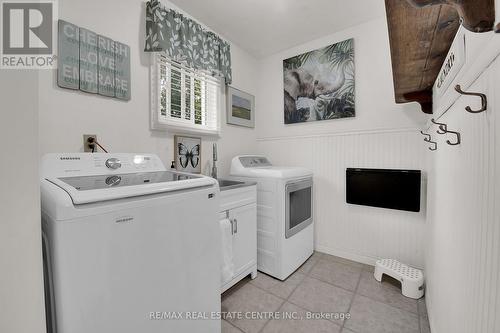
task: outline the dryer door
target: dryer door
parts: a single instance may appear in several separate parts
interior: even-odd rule
[[[300,180],[302,181],[291,182],[286,185],[285,210],[285,237],[289,238],[291,237],[312,223],[312,195],[313,183],[312,179]]]

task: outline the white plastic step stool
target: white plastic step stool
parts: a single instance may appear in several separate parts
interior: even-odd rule
[[[377,281],[381,282],[383,274],[390,276],[400,281],[402,286],[402,294],[407,297],[417,299],[421,298],[424,294],[424,277],[422,271],[418,269],[410,267],[394,259],[381,259],[376,262],[374,276]]]

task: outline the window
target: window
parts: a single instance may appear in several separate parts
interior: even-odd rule
[[[151,72],[152,107],[151,128],[157,130],[166,130],[171,129],[177,131],[213,135],[219,134],[219,111],[221,107],[222,93],[222,80],[200,71],[191,69],[171,60],[163,54],[153,54],[154,59]]]

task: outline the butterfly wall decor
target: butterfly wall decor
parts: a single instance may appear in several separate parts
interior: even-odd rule
[[[201,138],[193,137],[180,136],[176,135],[174,138],[175,154],[175,165],[177,170],[185,172],[196,173],[201,173]]]
[[[179,161],[181,166],[185,168],[190,164],[192,168],[196,168],[198,166],[199,162],[199,157],[200,145],[196,145],[190,149],[186,147],[183,143],[179,143],[178,146]]]

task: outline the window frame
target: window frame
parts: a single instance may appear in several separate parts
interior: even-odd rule
[[[167,57],[159,53],[152,53],[151,58],[150,74],[151,82],[150,86],[151,96],[150,125],[152,130],[167,131],[178,133],[195,134],[209,136],[220,136],[222,109],[226,106],[224,105],[225,97],[225,85],[222,78],[216,78],[200,71],[191,69],[176,63],[174,64],[179,67],[184,71],[189,73],[192,79],[199,78],[205,86],[207,81],[212,81],[216,83],[216,91],[215,95],[217,106],[213,116],[215,117],[215,127],[211,128],[206,124],[194,124],[195,116],[193,112],[190,117],[193,122],[185,120],[185,102],[186,100],[184,92],[181,96],[181,119],[174,119],[168,115],[171,107],[167,107],[167,116],[161,116],[161,92],[162,86],[160,82],[161,74],[161,67],[163,64],[162,56],[166,61],[167,68],[169,63],[174,63]],[[183,91],[185,82],[185,76],[181,75],[181,91]],[[167,106],[170,102],[171,89],[167,89]],[[191,93],[190,105],[194,105],[194,88]],[[167,72],[167,85],[169,85],[169,80]],[[205,116],[202,112],[202,118],[205,122]],[[191,87],[194,87],[194,80],[192,80]]]

